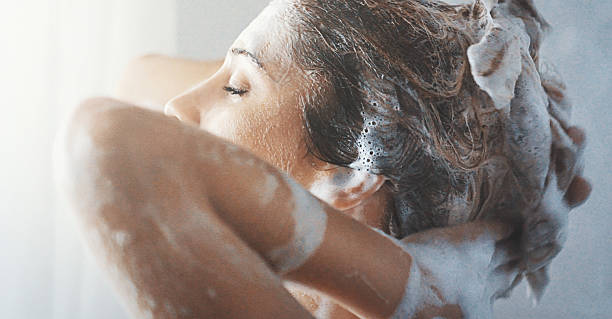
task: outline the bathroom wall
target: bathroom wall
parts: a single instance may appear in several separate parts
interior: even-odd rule
[[[226,52],[235,39],[249,23],[267,4],[269,0],[238,0],[216,1],[177,0],[177,49],[180,56],[199,59],[223,59]]]

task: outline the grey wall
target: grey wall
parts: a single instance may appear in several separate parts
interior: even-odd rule
[[[510,299],[498,302],[496,306],[497,318],[540,318],[544,319],[595,318],[612,318],[612,304],[612,231],[612,164],[612,110],[610,106],[612,99],[610,52],[612,48],[612,1],[570,0],[535,0],[538,7],[555,29],[544,46],[543,55],[556,64],[560,72],[564,75],[575,104],[574,119],[581,126],[587,128],[588,140],[585,174],[591,181],[594,187],[590,200],[584,205],[572,212],[569,238],[566,247],[552,265],[552,284],[538,308],[532,308],[524,293],[525,285],[519,286]],[[178,50],[181,55],[197,58],[221,58],[233,40],[248,23],[267,4],[266,0],[197,1],[193,0],[178,0]]]
[[[178,17],[177,22],[177,45],[178,51],[183,57],[206,59],[214,59],[223,58],[228,48],[239,34],[249,23],[267,4],[269,0],[227,0],[221,1],[177,0]]]

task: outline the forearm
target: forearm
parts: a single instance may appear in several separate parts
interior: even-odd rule
[[[151,134],[144,138],[139,133],[151,128],[146,115],[134,110],[124,113],[125,105],[110,100],[98,100],[85,103],[68,126],[56,150],[56,165],[59,187],[83,223],[83,232],[93,251],[110,272],[116,286],[135,317],[178,318],[310,318],[309,314],[287,293],[278,277],[271,271],[262,258],[239,238],[234,231],[223,222],[205,197],[195,195],[201,192],[195,178],[183,174],[189,170],[178,154],[165,153],[165,151],[180,151],[183,143],[170,147],[171,139]],[[134,117],[143,119],[142,127],[133,127],[133,134],[126,134],[129,122]],[[116,121],[109,121],[119,110],[126,118]],[[147,110],[145,114],[157,114]]]
[[[159,111],[163,111],[163,107],[170,99],[209,77],[217,71],[222,64],[222,60],[202,61],[183,59],[160,55],[146,55],[135,59],[129,63],[115,89],[114,97],[120,100]]]
[[[89,135],[104,137],[95,142],[99,148],[123,154],[121,160],[114,159],[113,172],[104,173],[113,177],[126,188],[115,191],[145,205],[141,212],[153,220],[165,220],[170,230],[180,230],[180,236],[197,247],[212,242],[197,227],[188,231],[177,226],[186,224],[177,212],[189,205],[206,208],[197,210],[197,214],[208,214],[212,212],[278,274],[328,294],[354,311],[367,317],[388,317],[395,309],[403,295],[412,262],[410,256],[388,238],[320,202],[282,173],[244,150],[194,127],[188,127],[173,119],[154,112],[125,105],[115,106],[105,109],[100,107],[99,115],[88,115],[97,122]],[[207,265],[206,255],[197,264]],[[206,223],[205,219],[195,219],[196,224]],[[124,211],[123,215],[133,219],[132,214]],[[221,245],[223,241],[215,240],[214,245]]]

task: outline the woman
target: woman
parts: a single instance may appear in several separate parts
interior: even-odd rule
[[[504,30],[501,15],[494,21],[484,3],[457,7],[417,1],[273,1],[272,2],[232,45],[223,65],[213,76],[166,104],[166,116],[110,99],[96,99],[85,102],[66,127],[59,149],[58,175],[62,188],[83,221],[90,244],[105,262],[133,314],[144,317],[247,318],[307,318],[311,315],[283,288],[281,279],[300,285],[291,288],[303,305],[318,317],[341,318],[361,317],[376,318],[491,317],[492,301],[505,295],[520,279],[520,272],[542,270],[562,245],[563,218],[534,206],[533,199],[511,206],[497,205],[508,202],[506,177],[493,174],[488,160],[504,153],[494,145],[506,136],[502,130],[504,98],[497,95],[494,78],[506,64],[499,58],[499,68],[469,76],[468,47],[489,36],[492,30]],[[567,158],[580,154],[581,131],[562,125],[577,143],[565,157],[547,154],[557,162],[552,175],[570,179],[564,185],[547,178],[545,185],[527,185],[543,198],[542,194],[566,192],[567,203],[577,205],[588,196],[588,185]],[[512,226],[525,222],[523,246],[530,248],[524,259]],[[549,225],[530,232],[533,216],[544,216]],[[524,49],[536,60],[537,40]],[[471,51],[471,62],[487,56]],[[488,110],[488,121],[478,117]],[[521,162],[510,168],[521,172]],[[468,222],[486,216],[489,221]],[[533,13],[525,21],[538,21]],[[501,185],[486,184],[492,180],[499,180]],[[461,226],[423,230],[455,224]]]

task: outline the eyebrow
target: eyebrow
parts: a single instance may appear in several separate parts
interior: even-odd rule
[[[254,54],[244,49],[238,48],[234,48],[232,49],[231,50],[232,54],[237,55],[242,55],[247,57],[255,64],[261,69],[265,71],[265,69],[263,65],[257,58]]]

